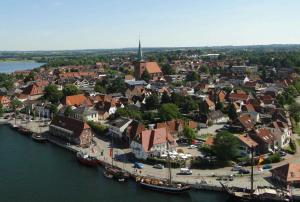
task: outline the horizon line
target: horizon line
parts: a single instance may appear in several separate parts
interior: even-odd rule
[[[249,45],[251,44],[235,45],[219,45],[195,46],[146,46],[144,47],[142,46],[143,49],[152,49],[150,48],[165,49],[170,48],[175,49],[186,48],[184,49],[193,48],[211,48],[230,47],[245,47],[264,46],[290,46],[288,45],[300,46],[300,43],[272,43],[270,44],[255,44]],[[122,47],[116,48],[89,48],[69,49],[44,49],[36,50],[38,49],[28,50],[0,50],[0,52],[55,52],[74,51],[89,51],[104,50],[102,51],[109,50],[119,50],[134,49],[138,49],[138,45],[137,47],[126,47],[120,48]]]

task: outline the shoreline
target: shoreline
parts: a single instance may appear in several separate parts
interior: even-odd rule
[[[174,180],[174,182],[183,183],[191,185],[192,189],[196,191],[198,190],[201,191],[209,191],[220,192],[224,193],[224,191],[221,185],[222,184],[217,185],[208,180],[200,181],[201,178],[199,178],[200,184],[198,181],[194,182],[191,182],[187,176],[184,180],[180,179]],[[69,151],[76,154],[76,152],[81,151],[87,151],[92,148],[86,148],[88,149],[81,148],[75,145],[68,145],[61,142],[55,140],[55,137],[47,136],[47,140],[52,144],[56,145]],[[132,167],[132,166],[128,168],[129,167],[123,165],[123,168],[119,165],[123,162],[115,161],[114,166],[115,166],[126,171],[130,173],[131,177],[134,182],[137,175],[137,174]],[[101,158],[98,156],[94,156],[101,161],[101,165],[99,166],[111,165],[111,159],[103,157]],[[14,125],[13,122],[15,120],[6,120],[1,118],[0,121],[0,125],[5,125],[10,126]],[[154,175],[149,175],[145,174],[145,171],[141,170],[144,172],[139,174],[139,176],[148,177],[152,177],[157,179],[161,179],[165,180],[167,178],[158,177]],[[295,194],[294,192],[292,197],[296,200],[300,200],[300,193]],[[243,189],[249,189],[246,187],[241,187],[229,185],[231,189],[232,188]],[[11,129],[16,131],[17,132],[21,135],[21,133],[16,129],[18,128],[12,128],[11,126]],[[29,129],[31,133],[32,133],[36,132],[30,128],[26,128]],[[23,126],[17,122],[18,127],[19,126]],[[99,152],[96,151],[94,154]],[[197,177],[193,176],[194,177],[198,179]],[[47,134],[47,131],[43,131],[46,132]]]

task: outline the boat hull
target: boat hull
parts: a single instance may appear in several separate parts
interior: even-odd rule
[[[100,165],[101,163],[101,161],[96,159],[86,159],[81,157],[77,157],[78,162],[83,165],[91,167],[95,167]]]
[[[230,195],[228,201],[233,202],[288,202],[292,200],[286,199],[287,200],[282,199],[278,199],[274,197],[275,198],[261,198],[249,197],[251,196],[247,197],[241,197],[233,195]]]
[[[141,187],[149,190],[165,193],[172,194],[181,194],[186,193],[190,190],[190,186],[185,186],[181,188],[169,187],[160,186],[148,184],[146,183],[140,182]]]

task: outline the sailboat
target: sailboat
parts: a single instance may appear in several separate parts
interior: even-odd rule
[[[113,145],[113,135],[112,138],[110,151],[110,155],[112,159],[112,161],[111,165],[109,165],[105,166],[104,175],[108,178],[113,178],[119,181],[119,182],[123,182],[129,179],[130,178],[130,174],[126,171],[123,169],[119,168],[115,166],[114,167],[114,162]]]
[[[164,180],[146,177],[138,176],[136,179],[137,182],[139,182],[140,186],[143,188],[155,191],[166,193],[175,194],[179,194],[188,192],[191,188],[191,186],[186,184],[178,183],[173,182],[172,179],[171,166],[170,159],[170,155],[168,151],[168,172],[169,176],[168,180]],[[169,144],[167,141],[167,146],[169,149]]]
[[[224,184],[220,182],[222,186],[224,191],[230,196],[230,201],[236,201],[255,202],[287,202],[292,201],[292,197],[290,192],[288,190],[273,188],[275,187],[257,187],[255,190],[253,187],[253,180],[254,182],[253,175],[253,157],[253,148],[251,148],[251,189],[249,190],[242,190],[244,191],[237,190],[233,189],[235,188],[230,188]]]

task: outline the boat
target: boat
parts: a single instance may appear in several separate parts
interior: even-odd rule
[[[33,133],[31,137],[32,137],[32,139],[38,142],[46,142],[47,140],[47,138],[41,134],[35,133]]]
[[[115,166],[114,165],[114,160],[113,155],[114,157],[113,150],[113,136],[111,142],[110,155],[112,159],[111,165],[109,165],[105,166],[104,175],[110,174],[108,175],[114,176],[111,178],[113,178],[120,182],[123,182],[129,179],[130,177],[130,176],[129,172],[128,172],[123,169],[119,168]]]
[[[140,186],[143,188],[154,191],[165,193],[174,194],[178,194],[187,193],[191,188],[191,186],[187,184],[173,182],[172,179],[171,169],[170,156],[168,151],[168,170],[169,178],[168,180],[164,180],[148,177],[137,176],[136,181],[139,182]],[[167,142],[167,146],[169,147],[169,145]]]
[[[255,190],[253,187],[253,180],[254,182],[253,175],[253,151],[254,149],[252,147],[251,152],[251,189],[243,189],[231,188],[220,182],[224,191],[229,195],[229,201],[234,201],[255,202],[288,202],[292,201],[292,196],[290,191],[273,187],[260,187],[258,186]]]
[[[95,157],[89,155],[83,152],[79,151],[76,156],[78,161],[82,164],[88,166],[97,166],[101,164],[101,161],[99,160]]]
[[[28,129],[24,127],[20,126],[18,129],[19,132],[24,135],[28,136],[32,134],[32,132]]]
[[[105,177],[106,177],[110,179],[114,178],[113,177],[113,175],[108,172],[104,171],[103,173]]]
[[[129,179],[130,178],[130,174],[126,171],[120,168],[113,166],[105,166],[105,170],[104,173],[107,173],[113,176],[113,178],[119,181],[119,182],[123,182]]]

